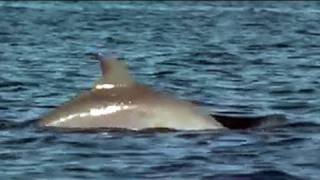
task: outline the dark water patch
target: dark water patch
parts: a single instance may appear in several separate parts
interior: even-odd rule
[[[312,107],[311,106],[308,102],[300,102],[296,101],[298,102],[282,102],[278,104],[271,105],[270,108],[276,109],[289,110],[304,109],[308,107]]]
[[[0,120],[0,130],[17,129],[21,129],[30,127],[34,127],[36,123],[39,120],[35,119],[33,120],[26,120],[22,122],[20,122],[9,120]]]
[[[165,60],[161,62],[161,65],[166,65],[172,67],[177,67],[182,68],[187,67],[185,68],[190,68],[190,65],[187,64],[178,60],[172,59],[168,59],[170,60]]]
[[[197,69],[193,70],[196,72],[203,73],[210,73],[212,77],[210,78],[217,77],[224,77],[225,80],[231,81],[236,83],[239,82],[239,83],[242,82],[243,78],[243,76],[242,75],[237,73],[237,72],[230,71],[230,69],[228,70],[219,70],[211,66],[204,69]],[[249,91],[252,90],[248,87],[239,86],[233,85],[235,86],[229,86],[225,89],[229,89],[228,88],[236,90],[237,89],[241,90],[245,90]],[[213,84],[216,84],[217,79],[213,79],[209,81]],[[217,88],[225,88],[222,86],[218,85]]]
[[[254,51],[260,51],[265,49],[268,47],[265,45],[255,44],[253,45],[248,45],[245,49],[245,50]]]
[[[102,159],[107,158],[111,158],[111,159],[117,156],[114,156],[116,155],[107,152],[103,153],[99,152],[89,153],[91,152],[84,153],[84,152],[82,153],[77,152],[73,153],[68,153],[68,155],[72,156],[72,157],[81,159],[83,158],[87,159],[102,158]]]
[[[119,38],[113,37],[108,37],[104,39],[105,41],[109,43],[124,44],[131,45],[136,43],[133,41],[129,41],[131,40],[127,39],[122,38],[122,39],[118,37]]]
[[[241,25],[245,26],[252,27],[266,27],[266,25],[261,23],[244,23]]]
[[[67,172],[73,172],[82,173],[86,172],[95,173],[99,173],[100,171],[100,169],[96,169],[85,167],[82,165],[69,165],[63,168],[63,170]],[[80,174],[77,176],[75,177],[83,178],[87,176],[84,176]]]
[[[311,88],[304,88],[300,89],[296,92],[306,94],[314,93],[317,91],[315,89]]]
[[[282,89],[272,89],[268,92],[271,94],[276,95],[285,95],[290,94],[295,92],[295,91],[291,89],[284,88]]]
[[[29,89],[27,87],[23,86],[24,87],[18,86],[20,87],[10,87],[3,90],[3,91],[12,92],[19,92],[26,91]]]
[[[251,116],[252,112],[250,111],[249,115],[247,111],[240,110],[242,111],[238,110],[233,110],[228,108],[228,106],[223,106],[219,105],[222,109],[217,110],[215,113],[215,115],[230,116],[228,115],[232,116],[236,116],[234,117],[241,116],[239,117],[247,116]],[[210,103],[209,105],[211,105]],[[212,114],[211,115],[212,117]]]
[[[320,45],[316,44],[311,44],[303,46],[306,48],[312,48],[316,49],[320,48]]]
[[[175,136],[179,138],[190,139],[197,139],[197,138],[202,136],[201,133],[198,132],[194,133],[191,132],[187,133],[178,134]]]
[[[309,138],[302,138],[294,137],[296,138],[292,137],[294,138],[289,138],[277,140],[272,142],[268,142],[268,145],[273,146],[280,146],[287,145],[292,146],[296,144],[301,143],[305,141],[309,140]]]
[[[57,97],[61,95],[61,93],[59,92],[45,92],[45,94],[37,94],[33,96],[36,98],[44,98]],[[33,106],[36,107],[41,107],[51,109],[49,108],[54,108],[53,106],[49,106],[43,105],[41,106]]]
[[[203,177],[203,179],[207,179],[222,180],[228,179],[247,180],[253,180],[257,179],[262,180],[267,180],[271,179],[276,180],[302,180],[300,177],[294,176],[284,172],[276,170],[266,170],[264,171],[260,171],[248,174],[242,174],[224,175],[225,174],[211,176],[207,176]]]
[[[4,152],[0,153],[0,159],[1,161],[16,160],[22,157],[20,157],[20,156],[15,153],[9,152]]]
[[[311,168],[315,168],[316,166],[316,164],[312,163],[295,163],[295,165],[300,166],[302,168],[308,168],[306,167]]]
[[[173,132],[177,132],[177,130],[168,128],[146,128],[148,129],[144,129],[139,132],[142,133],[146,133],[144,134],[153,133],[166,133]]]
[[[21,91],[25,91],[31,88],[32,86],[32,88],[36,88],[40,86],[39,84],[30,82],[22,82],[6,81],[8,82],[4,82],[0,83],[0,89],[2,89],[2,91],[17,92]]]
[[[275,65],[275,63],[273,62],[271,62],[267,59],[253,59],[255,60],[251,60],[250,63],[254,65]]]
[[[232,54],[225,52],[198,52],[188,55],[193,59],[193,63],[199,65],[234,65],[238,63],[239,59],[241,59],[241,58],[233,54]]]
[[[7,36],[12,35],[8,32],[2,31],[1,33],[0,31],[0,36]]]
[[[295,134],[300,134],[300,133],[304,134],[308,134],[312,133],[317,132],[320,130],[320,126],[318,123],[310,122],[293,122],[285,124],[284,124],[280,126],[276,127],[272,129],[268,129],[272,132],[281,132],[285,131],[289,132],[291,136]],[[308,137],[306,137],[306,140],[308,140]]]
[[[307,57],[303,55],[290,55],[286,57],[289,59],[304,59]],[[298,64],[298,66],[299,66],[299,65]]]
[[[115,14],[114,15],[110,14],[105,14],[105,16],[101,16],[100,18],[100,16],[96,17],[96,19],[95,20],[104,22],[113,21],[117,21],[119,18],[120,17]]]
[[[227,52],[198,52],[194,53],[191,53],[190,56],[193,57],[207,57],[212,59],[213,58],[222,58],[233,57],[231,58],[237,57],[233,54],[231,54]]]
[[[316,32],[313,32],[309,30],[305,29],[300,29],[302,30],[296,30],[295,33],[305,35],[320,36],[320,33]]]
[[[164,163],[164,165],[153,166],[149,168],[151,169],[149,170],[152,170],[156,172],[163,173],[171,173],[176,171],[185,170],[186,170],[193,167],[194,165],[190,164],[192,163],[182,162],[167,162],[169,163]]]
[[[273,49],[273,48],[277,49],[288,48],[292,48],[292,46],[290,42],[278,42],[280,43],[268,44],[254,44],[250,45],[245,48],[247,50],[251,50],[249,51],[253,50],[257,51],[258,50],[260,51],[269,49]]]
[[[158,78],[161,78],[166,76],[169,75],[169,76],[174,74],[177,72],[169,70],[167,71],[160,71],[153,73],[153,77],[154,76]]]
[[[22,137],[18,139],[14,139],[6,141],[4,141],[0,142],[4,145],[17,145],[22,144],[27,145],[29,143],[33,143],[37,141],[38,139],[39,138],[32,137],[28,137],[24,138]]]
[[[177,87],[183,88],[183,86],[192,86],[193,83],[195,83],[195,80],[191,79],[183,79],[185,80],[177,79],[172,79],[171,81],[173,82],[171,83]]]
[[[20,86],[24,86],[25,84],[21,82],[11,82],[13,81],[9,82],[10,81],[6,82],[1,82],[0,84],[0,88],[13,87]]]
[[[97,146],[97,144],[93,142],[81,142],[77,140],[73,141],[74,140],[61,140],[57,143],[62,144],[64,144],[70,146],[74,148],[96,148]]]
[[[52,144],[57,142],[59,138],[60,137],[54,134],[49,134],[51,135],[47,135],[41,138],[40,137],[41,144],[46,144],[44,145],[48,144]]]
[[[8,129],[13,128],[19,127],[19,123],[7,120],[0,120],[0,130]]]
[[[228,61],[219,61],[221,62],[217,61],[219,62],[215,61],[217,62],[210,60],[199,60],[195,63],[203,65],[233,65],[237,64],[236,62]]]
[[[191,156],[186,156],[179,160],[183,161],[187,161],[187,162],[189,161],[194,162],[198,161],[207,163],[211,160],[210,159],[201,155],[189,155]]]
[[[9,107],[6,107],[0,106],[0,110],[6,111],[4,110],[9,110]],[[0,95],[0,102],[3,102],[3,100]]]
[[[297,66],[304,69],[316,69],[316,70],[320,69],[320,64],[298,64]]]
[[[313,122],[291,122],[293,123],[289,123],[283,126],[282,128],[286,127],[286,128],[290,129],[295,128],[313,128],[318,129],[320,128],[320,124]]]
[[[288,43],[282,42],[284,43],[277,43],[269,45],[269,47],[274,48],[289,48],[292,46]]]

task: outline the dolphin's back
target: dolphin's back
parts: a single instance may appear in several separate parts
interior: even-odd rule
[[[94,88],[89,91],[85,92],[51,112],[40,121],[40,125],[46,127],[73,128],[122,128],[140,130],[138,129],[153,128],[194,129],[209,129],[222,128],[221,124],[208,116],[203,115],[195,110],[195,106],[190,103],[175,99],[167,95],[155,91],[150,88],[139,84],[134,81],[129,74],[126,64],[117,60],[98,56],[102,71],[102,76],[97,82]]]
[[[168,96],[153,91],[146,87],[137,84],[134,88],[133,86],[130,91],[122,89],[102,90],[95,90],[86,92],[67,103],[61,106],[43,118],[42,125],[49,127],[51,126],[65,128],[120,128],[133,129],[160,128],[187,129],[209,129],[222,127],[217,122],[215,125],[214,120],[197,112],[192,104],[183,101],[173,100]]]

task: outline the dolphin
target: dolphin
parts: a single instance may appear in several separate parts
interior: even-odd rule
[[[167,94],[156,91],[151,88],[136,82],[130,75],[126,63],[113,57],[108,57],[101,54],[94,54],[93,59],[99,60],[102,73],[102,76],[98,79],[93,88],[77,96],[70,101],[62,105],[40,119],[39,125],[42,127],[48,127],[70,129],[74,128],[79,129],[110,128],[116,128],[134,130],[140,130],[154,128],[162,128],[180,130],[204,130],[225,128],[222,124],[217,121],[213,117],[201,112],[198,106],[186,101],[177,99]]]

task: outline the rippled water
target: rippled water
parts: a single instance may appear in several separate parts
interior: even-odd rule
[[[320,167],[319,104],[320,35],[319,31],[320,3],[314,2],[157,2],[81,2],[77,3],[67,2],[0,2],[0,166],[0,179],[112,179],[116,178],[139,179],[145,178],[176,179],[318,179]],[[41,129],[34,125],[38,118],[82,91],[91,88],[95,80],[101,74],[97,62],[88,60],[86,53],[97,49],[106,49],[120,54],[128,62],[132,74],[138,81],[181,98],[196,102],[206,107],[212,112],[223,116],[244,117],[255,117],[264,116],[272,118],[276,115],[287,119],[287,123],[280,126],[239,130],[203,131],[195,132],[104,132],[68,133]]]

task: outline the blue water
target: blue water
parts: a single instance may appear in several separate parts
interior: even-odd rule
[[[0,2],[0,179],[7,179],[197,179],[318,179],[320,167],[320,127],[319,123],[320,107],[320,60],[320,2],[218,2],[94,2]],[[165,132],[61,132],[39,128],[34,124],[40,117],[82,91],[90,89],[101,73],[97,62],[90,60],[86,54],[97,49],[117,52],[129,65],[131,74],[141,83],[181,98],[201,104],[214,114],[238,117],[270,116],[279,115],[288,121],[284,124],[276,127],[258,128],[243,130],[229,130],[186,132],[181,131]]]

